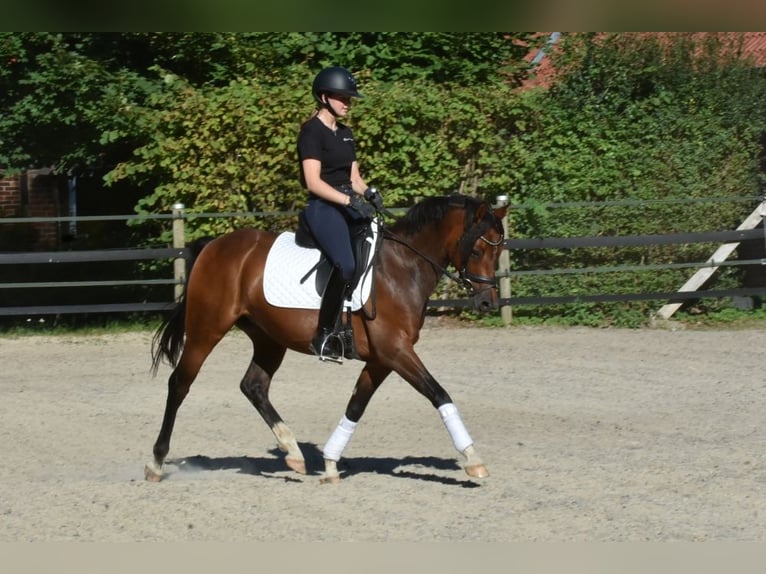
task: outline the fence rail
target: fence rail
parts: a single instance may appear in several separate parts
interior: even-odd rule
[[[29,264],[52,263],[83,262],[145,260],[168,258],[187,257],[186,248],[147,248],[142,249],[93,250],[87,251],[59,251],[37,252],[7,253],[0,253],[0,264]]]
[[[749,230],[715,231],[689,233],[619,236],[565,237],[510,239],[506,241],[506,248],[511,249],[545,249],[568,248],[615,247],[632,247],[654,245],[683,244],[696,243],[716,243],[739,242],[750,239],[764,238],[764,231],[760,229],[751,229]]]
[[[212,214],[185,214],[182,205],[176,204],[172,214],[139,217],[143,219],[171,219],[174,233],[174,247],[162,248],[0,253],[0,271],[3,265],[42,265],[93,262],[107,262],[174,259],[174,277],[156,279],[0,282],[0,300],[4,289],[18,289],[132,286],[138,285],[151,286],[163,285],[174,286],[174,297],[163,302],[51,305],[0,306],[0,316],[49,315],[78,313],[160,312],[171,308],[181,292],[185,277],[185,265],[190,251],[184,247],[184,223],[186,219],[206,217],[235,217],[259,215],[254,213]],[[646,271],[663,269],[696,268],[766,264],[766,259],[599,267],[521,270],[511,270],[507,257],[502,260],[497,275],[501,282],[501,308],[506,311],[515,306],[640,300],[679,301],[704,298],[749,297],[766,294],[766,286],[758,287],[687,292],[670,292],[575,295],[527,297],[510,297],[509,279],[528,275],[540,275]],[[602,248],[607,247],[636,247],[656,245],[705,243],[728,243],[763,238],[766,245],[766,231],[762,228],[647,235],[579,237],[512,238],[505,240],[506,250]],[[468,307],[473,303],[467,299],[435,299],[428,302],[430,307],[455,308]],[[72,221],[73,217],[43,218],[0,218],[0,224],[38,221],[55,222]],[[136,219],[135,215],[77,217],[78,221],[108,221]],[[264,214],[272,217],[294,214],[281,212]],[[560,207],[573,207],[563,203]]]

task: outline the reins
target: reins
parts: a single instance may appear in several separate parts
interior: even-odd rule
[[[380,218],[378,223],[381,234],[381,237],[390,239],[408,248],[420,257],[428,262],[434,267],[436,271],[454,281],[462,284],[461,278],[457,273],[452,273],[445,267],[436,262],[433,258],[419,250],[403,238],[390,231]],[[379,212],[383,215],[395,219],[394,213],[383,207]]]
[[[473,286],[472,281],[490,285],[493,287],[497,284],[495,277],[486,277],[473,274],[467,271],[466,264],[463,265],[463,269],[456,273],[451,272],[444,266],[435,261],[432,257],[418,249],[405,239],[389,230],[380,219],[378,223],[381,235],[381,237],[386,238],[401,244],[432,265],[439,274],[443,275],[461,285],[472,295],[477,292]],[[503,243],[503,237],[496,241],[492,241],[483,236],[484,231],[480,231],[476,233],[477,237],[470,243],[469,248],[476,240],[480,239],[490,245],[495,247]],[[459,243],[463,243],[466,239],[470,239],[469,233],[473,228],[465,232],[461,238]],[[392,218],[393,216],[390,211],[384,208],[379,212]],[[467,259],[464,255],[463,259]]]
[[[436,271],[457,282],[462,283],[461,278],[458,274],[450,272],[447,268],[441,265],[428,255],[424,253],[403,238],[393,233],[385,226],[381,225],[381,229],[383,238],[390,239],[408,248],[420,257],[430,263],[434,267]]]

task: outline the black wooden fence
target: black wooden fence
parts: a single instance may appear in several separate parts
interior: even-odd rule
[[[178,205],[172,214],[149,217],[174,220],[174,248],[162,248],[0,253],[0,277],[6,278],[2,270],[4,265],[30,265],[41,266],[88,262],[174,259],[174,276],[157,279],[54,281],[16,282],[0,280],[0,316],[34,316],[79,313],[156,312],[171,308],[180,292],[184,281],[185,260],[189,252],[183,245],[183,224],[185,217],[182,206]],[[605,293],[587,295],[524,297],[515,297],[503,292],[503,283],[525,275],[540,275],[607,272],[616,271],[646,271],[652,269],[717,267],[744,265],[766,265],[766,259],[739,260],[728,261],[609,267],[547,269],[516,271],[502,265],[497,274],[501,282],[501,308],[505,310],[521,305],[549,305],[582,302],[602,302],[638,300],[681,301],[689,299],[733,297],[748,297],[766,294],[766,286],[685,292]],[[506,240],[505,246],[509,251],[534,249],[644,246],[676,244],[711,243],[732,243],[755,239],[766,239],[762,224],[761,228],[652,235],[597,237],[510,238]],[[14,289],[97,287],[107,287],[120,285],[168,285],[168,300],[157,302],[144,302],[85,304],[59,304],[54,301],[42,301],[36,305],[11,306],[5,304],[4,291]],[[0,233],[3,223],[68,222],[74,218],[60,217],[56,218],[12,218],[0,219]],[[433,307],[456,308],[469,306],[471,302],[466,298],[454,299],[433,299],[428,304]],[[194,218],[207,217],[284,216],[295,213],[276,213],[193,214]],[[134,219],[135,215],[124,216],[92,217],[87,219]]]

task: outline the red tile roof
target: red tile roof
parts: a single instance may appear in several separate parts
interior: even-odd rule
[[[759,66],[766,66],[766,32],[746,32],[736,33],[732,32],[729,34],[744,34],[745,38],[743,48],[745,53],[753,58],[754,62]]]
[[[522,89],[541,86],[546,87],[550,84],[555,73],[548,54],[551,50],[555,50],[560,33],[554,32],[542,32],[539,36],[547,38],[547,42],[543,48],[531,50],[525,58],[533,67],[532,76],[523,84]],[[757,67],[766,67],[766,32],[723,32],[719,33],[729,37],[734,42],[741,42],[743,56],[750,58]],[[649,36],[654,35],[660,37],[675,34],[667,32],[646,32],[642,33],[628,32],[626,34],[640,34]],[[701,37],[707,32],[698,32]]]

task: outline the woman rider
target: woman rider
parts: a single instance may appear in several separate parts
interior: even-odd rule
[[[356,81],[347,69],[340,67],[328,67],[319,72],[313,82],[312,91],[317,107],[309,119],[302,124],[297,141],[301,183],[309,193],[308,203],[303,213],[304,220],[319,247],[333,266],[320,306],[317,332],[310,349],[323,360],[337,360],[342,357],[343,347],[337,332],[337,323],[355,271],[355,260],[350,240],[349,223],[372,218],[376,210],[382,208],[382,198],[373,188],[369,188],[361,175],[356,155],[352,130],[338,120],[348,114],[352,98],[364,97],[357,91]]]

